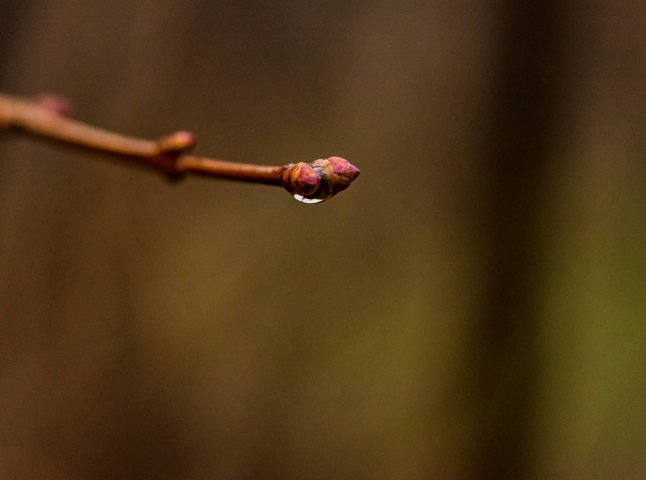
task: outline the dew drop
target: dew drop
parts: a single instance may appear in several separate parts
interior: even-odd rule
[[[307,204],[315,204],[320,203],[324,200],[322,199],[312,199],[306,198],[301,195],[297,194],[294,194],[293,197],[298,201]]]

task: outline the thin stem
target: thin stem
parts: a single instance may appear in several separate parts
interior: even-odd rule
[[[282,186],[294,195],[302,198],[323,201],[344,189],[360,174],[358,169],[339,157],[307,163],[300,163],[281,166],[266,166],[233,162],[197,156],[188,153],[197,144],[192,132],[179,131],[155,141],[126,136],[70,119],[66,115],[69,109],[64,101],[52,96],[43,97],[39,100],[28,100],[0,94],[0,128],[17,130],[59,143],[91,151],[104,153],[128,162],[133,165],[153,168],[171,178],[179,178],[188,173],[219,178]]]

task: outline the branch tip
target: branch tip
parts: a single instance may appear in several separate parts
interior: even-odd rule
[[[190,154],[197,144],[195,136],[192,132],[181,130],[152,141],[127,136],[99,128],[68,118],[72,110],[70,102],[58,95],[44,94],[30,100],[0,94],[0,128],[19,130],[32,135],[90,151],[106,153],[135,165],[152,167],[173,181],[188,173],[233,180],[282,186],[297,199],[305,203],[318,203],[328,199],[345,189],[359,176],[359,169],[341,157],[332,157],[308,163],[302,162],[281,166],[266,166],[233,162],[197,156]]]
[[[328,199],[348,188],[353,181],[360,175],[360,170],[342,157],[331,157],[326,159],[320,159],[310,163],[300,162],[296,164],[287,165],[283,173],[283,186],[298,200],[307,203],[319,203]]]

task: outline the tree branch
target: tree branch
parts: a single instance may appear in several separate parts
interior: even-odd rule
[[[152,168],[170,178],[182,178],[188,173],[225,179],[282,186],[298,200],[307,203],[318,203],[328,199],[348,187],[359,174],[359,170],[342,157],[332,157],[308,163],[301,162],[282,166],[266,166],[233,162],[208,158],[189,154],[196,144],[195,136],[189,131],[179,131],[154,141],[131,137],[99,128],[68,118],[69,106],[64,100],[50,95],[31,100],[0,94],[0,129],[21,131],[42,138],[89,151],[105,153],[135,166]]]

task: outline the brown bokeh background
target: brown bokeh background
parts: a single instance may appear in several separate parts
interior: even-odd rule
[[[178,129],[194,130],[202,154],[264,164],[282,164],[341,154],[360,167],[363,174],[349,190],[321,206],[300,205],[277,188],[193,178],[173,185],[148,172],[121,167],[96,157],[6,133],[0,135],[0,477],[4,479],[377,479],[643,479],[646,471],[646,6],[635,0],[513,2],[509,1],[343,2],[0,0],[0,91],[27,95],[50,90],[73,100],[78,119],[150,139]]]

